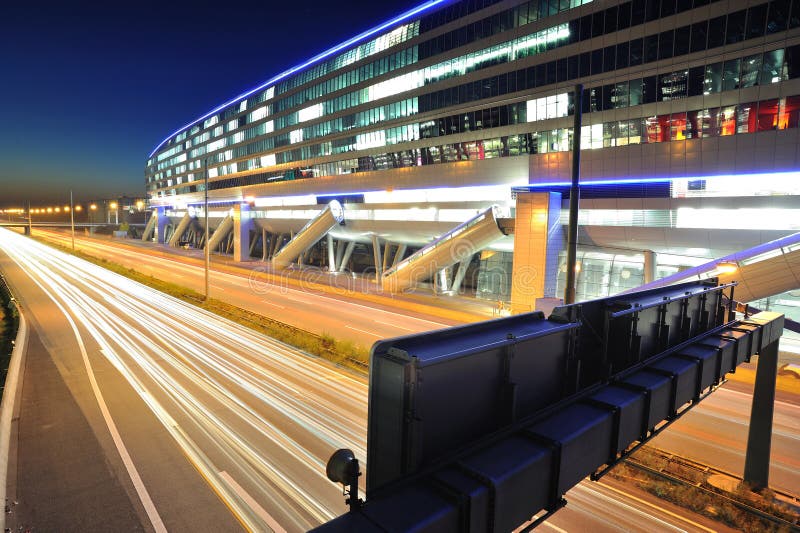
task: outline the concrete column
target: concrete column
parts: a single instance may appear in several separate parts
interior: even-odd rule
[[[233,231],[233,253],[234,261],[239,262],[249,261],[250,237],[250,232],[253,226],[249,204],[235,204],[233,210],[233,220],[234,224]]]
[[[402,260],[404,255],[405,255],[407,249],[407,245],[403,244],[399,244],[392,263],[392,266],[394,266]]]
[[[250,244],[248,253],[250,258],[251,256],[252,258],[253,252],[255,247],[258,243],[259,238],[258,233],[253,233]]]
[[[379,282],[382,274],[382,263],[380,243],[379,239],[377,235],[374,234],[371,236],[372,240],[374,260],[376,275],[376,281]]]
[[[271,257],[275,256],[279,250],[283,242],[284,236],[284,234],[275,234],[275,241],[273,246],[272,249]]]
[[[386,271],[387,267],[387,262],[388,262],[391,250],[391,244],[388,240],[385,244],[384,249],[382,261],[382,265],[381,272]]]
[[[440,270],[436,272],[435,278],[434,291],[440,293],[446,293],[449,289],[449,267]]]
[[[170,221],[166,214],[166,208],[162,207],[156,208],[157,218],[155,230],[155,242],[163,245],[166,241],[166,229],[170,222]]]
[[[536,309],[538,299],[552,299],[556,297],[556,282],[558,270],[558,254],[564,247],[564,231],[560,222],[561,194],[552,192],[518,192],[516,202],[516,215],[514,235],[514,249],[512,273],[511,308],[512,313],[530,312]]]
[[[327,241],[328,263],[328,268],[329,272],[336,272],[336,255],[334,249],[334,241],[332,235],[327,234]]]
[[[355,247],[355,242],[353,241],[348,242],[345,250],[344,255],[339,265],[339,271],[344,269],[348,263],[351,257]]]
[[[656,267],[657,257],[655,252],[651,250],[644,250],[644,284],[650,283],[656,280]]]
[[[268,246],[267,237],[267,232],[265,228],[262,228],[262,261],[266,261],[267,259]]]
[[[743,480],[755,490],[760,490],[768,487],[772,432],[777,370],[778,365],[779,341],[776,340],[759,351],[751,412]]]
[[[451,289],[454,293],[458,293],[468,268],[471,262],[472,256],[460,262],[457,270],[454,276],[452,284]]]
[[[340,239],[336,244],[336,249],[334,267],[336,272],[341,271],[342,267],[342,260],[345,248],[347,245],[346,241]]]

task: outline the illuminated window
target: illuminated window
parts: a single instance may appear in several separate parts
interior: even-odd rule
[[[298,111],[298,121],[303,122],[321,117],[324,113],[324,108],[323,103],[318,103],[311,106],[305,108]]]

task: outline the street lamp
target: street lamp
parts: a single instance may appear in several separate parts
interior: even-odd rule
[[[209,223],[208,200],[208,187],[209,183],[208,158],[206,158],[204,167],[205,171],[204,202],[204,213],[205,237],[204,241],[205,259],[205,300],[208,300],[209,296],[210,276],[209,272],[210,268],[210,257],[209,234]]]
[[[112,201],[109,205],[109,209],[114,210],[115,218],[115,224],[119,224],[118,217],[119,212],[118,211],[118,204],[116,201]],[[108,217],[107,218],[109,224],[110,222],[110,210],[108,213]]]
[[[73,193],[70,189],[70,206],[65,208],[70,212],[71,234],[71,241],[73,253],[75,250],[75,234],[74,217],[74,213],[75,209],[73,208],[74,204],[73,197]]]

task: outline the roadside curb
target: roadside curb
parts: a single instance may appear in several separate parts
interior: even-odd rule
[[[13,417],[18,397],[20,392],[19,383],[22,365],[26,352],[28,337],[27,323],[21,308],[15,303],[19,316],[19,325],[14,348],[12,352],[0,406],[0,503],[6,506],[10,442]],[[1,512],[0,517],[0,531],[5,531],[6,512]]]

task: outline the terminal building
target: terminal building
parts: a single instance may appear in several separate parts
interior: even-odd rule
[[[276,270],[304,266],[374,275],[388,292],[423,288],[504,302],[517,312],[535,308],[538,300],[562,295],[576,82],[582,84],[581,171],[578,300],[606,296],[709,263],[706,274],[718,273],[713,261],[729,255],[741,266],[762,256],[775,259],[775,246],[752,256],[740,252],[800,231],[800,0],[531,0],[432,0],[358,35],[225,102],[168,135],[149,155],[144,172],[151,216],[143,238],[173,245],[205,246],[238,259],[269,261]],[[788,258],[785,274],[750,296],[791,305],[800,299],[800,260]],[[210,240],[203,243],[204,196],[208,192]],[[776,248],[787,257],[798,248],[791,237]]]

